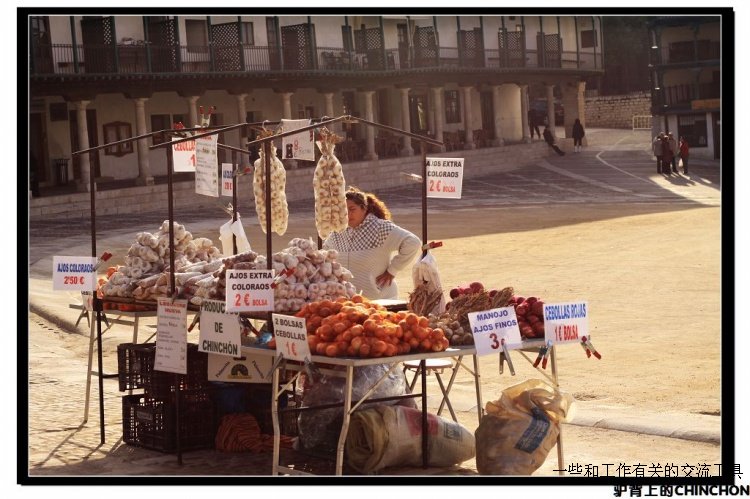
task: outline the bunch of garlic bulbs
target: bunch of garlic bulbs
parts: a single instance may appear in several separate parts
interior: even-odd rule
[[[288,206],[285,192],[286,180],[286,172],[282,163],[277,157],[276,148],[272,142],[271,147],[270,168],[271,206],[271,231],[283,236],[287,229],[288,219]],[[255,205],[261,229],[266,232],[266,180],[265,148],[261,148],[259,157],[254,164],[253,189],[255,200]]]

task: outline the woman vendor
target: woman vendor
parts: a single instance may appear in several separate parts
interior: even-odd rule
[[[393,223],[390,212],[384,203],[373,194],[364,192],[351,186],[346,193],[346,199],[348,215],[348,226],[344,231],[332,233],[324,242],[323,249],[336,249],[339,253],[338,261],[352,272],[355,289],[368,299],[398,299],[398,291],[394,278],[396,273],[408,267],[414,260],[421,248],[421,241],[417,236]]]

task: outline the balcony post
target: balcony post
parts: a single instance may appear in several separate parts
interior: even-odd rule
[[[471,94],[472,86],[466,86],[462,87],[464,95],[464,120],[465,138],[464,149],[475,149],[476,147],[473,136],[473,110]]]
[[[211,25],[211,16],[206,16],[207,38],[209,47],[210,71],[213,72],[215,71],[215,62],[213,41]]]
[[[500,85],[493,85],[492,88],[493,113],[494,117],[494,132],[495,138],[492,143],[493,146],[504,146],[504,141],[502,135],[502,119],[500,99]],[[528,129],[528,125],[524,128]]]
[[[110,16],[111,21],[112,33],[112,47],[113,51],[114,71],[115,73],[119,73],[119,52],[117,43],[116,32],[116,16]]]
[[[240,64],[240,70],[244,72],[246,68],[245,66],[245,62],[244,45],[245,41],[243,36],[242,23],[241,16],[237,16],[238,33],[239,47],[238,45]],[[246,156],[243,153],[241,161],[245,161]],[[244,113],[241,118],[243,121],[245,118]],[[242,136],[242,133],[239,134]],[[244,97],[243,102],[244,104]]]
[[[554,95],[554,85],[546,85],[547,107],[547,118],[548,124],[550,131],[554,137],[556,137],[555,118]]]
[[[527,85],[519,85],[520,89],[521,107],[522,136],[523,142],[527,143],[531,142],[529,127],[528,113],[529,109],[528,88],[530,87]]]
[[[408,132],[411,132],[409,101],[409,94],[410,88],[406,87],[407,88],[400,88],[401,96],[401,105],[402,129]],[[402,136],[403,144],[400,153],[401,156],[412,156],[414,153],[411,143],[411,138],[406,136]]]
[[[75,20],[74,16],[70,16],[70,22],[71,34],[73,57],[74,73],[79,73],[78,53],[77,48],[77,40],[75,26]]]
[[[152,72],[151,47],[149,36],[149,28],[148,30],[149,22],[149,16],[143,16],[143,25],[144,41],[146,54],[146,58],[147,72],[150,73]]]
[[[89,149],[88,128],[86,108],[90,101],[88,100],[81,100],[75,102],[77,126],[79,150]],[[91,186],[91,173],[90,153],[79,154],[79,160],[81,177],[77,183],[77,190],[81,192],[90,192]]]
[[[432,87],[435,119],[435,139],[442,142],[443,140],[444,123],[445,117],[443,105],[444,100],[443,95],[443,87]],[[445,152],[445,146],[440,146],[440,152]]]
[[[236,94],[237,102],[237,110],[238,116],[237,123],[245,123],[247,119],[246,102],[245,100],[248,94],[245,93]],[[247,135],[247,128],[240,128],[238,131],[238,148],[244,148],[243,137]],[[243,169],[248,166],[248,160],[249,156],[245,154],[240,154],[240,165]]]
[[[154,178],[151,174],[149,158],[149,151],[148,138],[142,138],[137,141],[137,152],[139,171],[137,182],[138,185],[154,185]],[[146,122],[145,104],[148,98],[134,98],[134,102],[136,117],[136,135],[143,135],[148,133]]]
[[[197,102],[200,96],[188,96],[186,97],[188,104],[188,111],[190,123],[186,128],[200,126],[197,111]]]
[[[371,126],[366,126],[366,151],[364,157],[365,160],[377,160],[378,158],[375,149],[375,129]],[[375,92],[371,90],[362,91],[365,102],[365,118],[369,121],[374,121],[373,98]]]

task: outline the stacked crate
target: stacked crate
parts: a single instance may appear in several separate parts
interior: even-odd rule
[[[177,448],[177,428],[179,424],[180,451],[213,448],[215,435],[214,406],[207,377],[207,354],[199,351],[196,344],[187,343],[187,374],[178,374],[155,370],[156,347],[154,343],[139,344],[125,343],[118,345],[118,374],[120,391],[143,389],[143,394],[123,395],[123,441],[129,444],[163,452],[175,452]],[[178,410],[178,394],[179,398],[179,415]]]

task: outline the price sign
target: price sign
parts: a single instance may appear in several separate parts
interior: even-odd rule
[[[276,350],[277,354],[287,359],[302,361],[311,357],[307,337],[306,323],[305,319],[287,315],[277,314],[272,314],[273,325],[276,342]]]
[[[499,353],[502,349],[502,339],[508,349],[519,348],[523,346],[514,307],[504,307],[485,311],[469,313],[468,316],[478,356]]]
[[[182,374],[187,374],[187,300],[174,300],[174,302],[169,298],[159,298],[157,302],[157,327],[156,350],[154,369],[164,371]]]
[[[307,131],[282,137],[282,150],[284,159],[294,159],[311,161],[315,161],[314,136],[312,129]],[[309,119],[292,120],[282,119],[281,124],[283,131],[287,132],[308,126],[312,123]]]
[[[218,135],[212,135],[196,139],[195,189],[196,193],[213,197],[219,197],[219,187],[217,155],[217,147]]]
[[[427,198],[448,198],[461,199],[464,158],[426,158],[427,164]]]
[[[173,159],[173,172],[196,172],[196,142],[191,140],[172,145]],[[179,137],[173,137],[173,141],[180,139]]]
[[[198,347],[199,351],[233,357],[240,357],[241,343],[241,330],[237,314],[227,314],[225,310],[225,303],[217,300],[204,300],[201,305],[200,324],[200,331]]]
[[[544,303],[544,311],[545,340],[557,343],[579,342],[581,337],[589,335],[587,302],[573,302],[553,304]]]
[[[234,165],[231,163],[222,163],[222,169],[221,192],[222,195],[231,197],[233,194],[234,185],[233,178]]]
[[[53,256],[53,290],[58,291],[92,291],[96,289],[96,274],[95,267],[97,258],[93,257],[61,256]]]
[[[244,270],[228,269],[226,275],[226,310],[229,312],[274,311],[274,298],[272,284],[274,274],[273,270]]]

